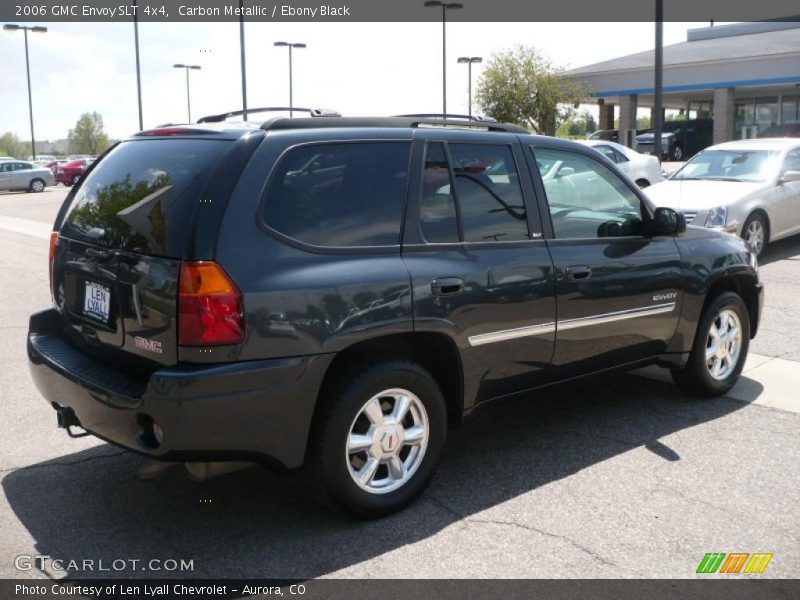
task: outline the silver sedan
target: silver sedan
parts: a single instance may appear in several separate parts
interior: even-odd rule
[[[2,161],[0,164],[0,190],[25,190],[31,192],[43,192],[46,186],[50,186],[57,185],[54,176],[50,169],[29,162],[17,161]]]

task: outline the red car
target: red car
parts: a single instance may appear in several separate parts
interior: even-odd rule
[[[85,171],[92,163],[94,159],[77,159],[57,167],[55,174],[56,182],[60,182],[67,186],[72,186],[78,181]]]

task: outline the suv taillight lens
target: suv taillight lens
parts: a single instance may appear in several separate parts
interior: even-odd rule
[[[50,236],[49,249],[49,277],[51,296],[55,303],[55,291],[53,287],[53,271],[55,254],[59,241],[59,234],[57,231],[53,231]]]
[[[244,325],[243,304],[240,292],[221,267],[213,261],[182,262],[179,283],[178,314],[178,337],[180,345],[193,346],[227,345],[241,343],[244,338]]]

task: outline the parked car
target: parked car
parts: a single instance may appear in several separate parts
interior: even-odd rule
[[[11,161],[15,161],[16,159],[12,157],[4,156],[0,156],[0,162]]]
[[[688,120],[664,121],[662,128],[662,158],[674,161],[682,161],[686,160],[713,143],[713,119],[689,119]],[[637,135],[637,151],[648,154],[654,154],[654,134],[651,130]]]
[[[619,133],[618,129],[606,129],[602,130],[597,130],[593,132],[587,136],[587,140],[601,140],[617,142],[619,141]]]
[[[226,123],[221,115],[191,125],[154,128],[121,142],[90,167],[60,211],[51,238],[49,263],[54,307],[31,316],[27,341],[32,379],[67,431],[82,428],[109,442],[157,459],[195,461],[257,459],[290,468],[310,464],[333,500],[363,518],[384,515],[405,507],[426,488],[440,459],[448,429],[486,403],[580,376],[655,363],[672,369],[676,381],[694,394],[718,397],[737,382],[761,314],[762,294],[755,259],[742,240],[710,229],[686,228],[683,216],[669,208],[654,208],[637,186],[614,165],[583,144],[534,135],[515,125],[420,118],[273,118],[261,125]]]
[[[800,137],[800,123],[789,123],[791,124],[774,125],[767,128],[763,133],[759,135],[759,138],[793,137]]]
[[[42,154],[44,155],[39,155],[35,158],[32,156],[28,156],[27,162],[31,162],[39,164],[52,162],[57,159],[55,155],[50,155]]]
[[[56,185],[55,180],[52,172],[48,169],[28,162],[18,161],[2,161],[0,164],[0,190],[26,190],[30,192],[43,192],[46,186]]]
[[[663,182],[648,189],[647,193],[656,205],[671,207],[684,213],[688,223],[733,233],[742,237],[758,257],[769,242],[800,233],[800,140],[776,138],[734,141],[712,146],[696,156]]]
[[[77,183],[80,178],[86,170],[92,164],[93,159],[83,158],[70,161],[56,167],[55,173],[55,177],[57,181],[67,186],[71,186]]]
[[[595,149],[617,165],[617,167],[640,187],[646,187],[662,180],[663,178],[660,162],[655,156],[645,155],[619,144],[610,141],[596,140],[587,140],[579,142]]]

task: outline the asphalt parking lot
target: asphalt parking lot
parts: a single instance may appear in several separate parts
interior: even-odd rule
[[[800,346],[800,237],[774,244],[762,260],[761,275],[766,287],[766,307],[742,381],[724,398],[708,401],[690,399],[652,370],[547,390],[483,409],[461,429],[450,432],[445,459],[431,487],[412,508],[379,522],[357,522],[320,503],[303,473],[280,475],[258,467],[196,483],[176,464],[151,481],[136,476],[147,460],[91,438],[71,439],[56,428],[55,415],[37,393],[28,377],[25,344],[28,314],[48,305],[47,232],[67,189],[60,186],[40,194],[0,193],[0,409],[5,430],[0,439],[1,484],[0,577],[162,576],[166,573],[131,566],[110,573],[74,569],[17,570],[15,556],[39,554],[65,560],[193,560],[193,570],[168,575],[204,577],[515,578],[692,578],[706,552],[771,552],[774,556],[763,577],[796,577],[800,566]]]

